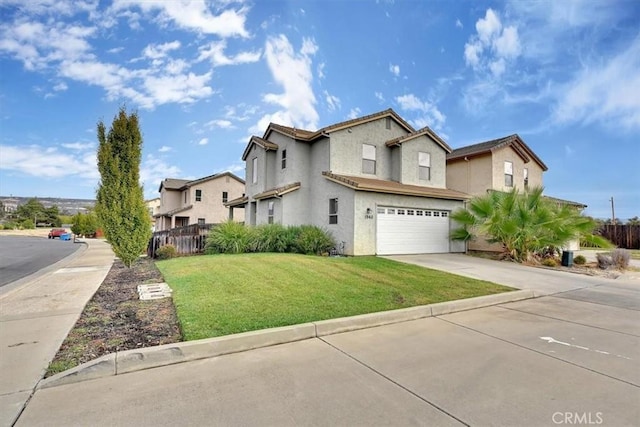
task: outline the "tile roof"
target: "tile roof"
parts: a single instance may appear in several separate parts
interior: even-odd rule
[[[411,133],[407,135],[395,138],[384,143],[389,147],[401,145],[401,144],[410,140],[424,135],[428,135],[430,137],[444,149],[447,153],[451,153],[452,150],[447,143],[443,140],[433,131],[427,126],[419,130]]]
[[[161,212],[152,216],[156,217],[169,216],[173,216],[174,214],[182,212],[190,209],[194,206],[192,205],[187,205],[189,206],[182,207],[166,212]]]
[[[226,207],[237,207],[246,205],[248,201],[248,197],[247,196],[243,196],[238,198],[230,200],[223,205]]]
[[[159,190],[160,192],[164,188],[170,190],[183,190],[188,188],[194,185],[214,179],[220,178],[226,176],[228,176],[244,184],[245,181],[229,171],[215,174],[194,180],[186,180],[182,179],[166,178],[161,182]]]
[[[269,124],[263,138],[266,139],[271,131],[276,131],[299,140],[306,141],[311,141],[332,132],[361,124],[384,117],[392,117],[408,131],[413,133],[416,130],[392,109],[388,109],[365,116],[341,122],[321,128],[315,132],[272,123]]]
[[[549,196],[544,195],[543,197],[548,200],[555,203],[572,206],[577,207],[583,209],[587,207],[589,207],[588,206],[582,203],[557,198]]]
[[[242,155],[242,159],[245,160],[248,155],[251,148],[254,144],[259,146],[263,148],[267,151],[272,150],[278,150],[278,145],[272,142],[266,140],[262,138],[256,136],[252,136],[249,142]]]
[[[288,184],[284,186],[273,188],[257,194],[252,197],[257,200],[269,198],[274,197],[278,197],[288,193],[296,190],[300,188],[301,186],[300,182],[296,182],[294,183]]]
[[[402,184],[398,182],[352,176],[340,175],[325,171],[322,173],[327,179],[355,190],[383,193],[416,196],[455,200],[467,200],[472,197],[468,194],[448,189],[421,186]]]
[[[447,161],[451,161],[468,157],[484,154],[506,146],[511,146],[523,159],[526,163],[532,159],[541,166],[544,171],[548,170],[547,166],[542,161],[526,144],[516,133],[508,136],[467,146],[455,149],[451,153],[447,155]]]

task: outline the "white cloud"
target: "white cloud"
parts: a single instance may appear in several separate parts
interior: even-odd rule
[[[167,164],[165,161],[150,154],[147,154],[141,163],[140,168],[140,180],[144,188],[145,197],[157,197],[159,187],[162,180],[166,178],[181,176],[181,170],[176,166]]]
[[[398,77],[400,73],[400,66],[398,65],[390,64],[389,67],[389,71],[396,77]]]
[[[323,62],[319,64],[317,68],[317,74],[319,79],[324,79],[326,76],[324,70],[326,66],[326,63]]]
[[[198,145],[207,145],[209,141],[208,138],[203,138],[198,141]]]
[[[154,59],[158,59],[165,58],[170,51],[178,49],[181,47],[181,43],[177,40],[175,41],[166,43],[158,45],[159,44],[151,44],[145,47],[143,51],[143,55],[147,58]]]
[[[159,152],[163,153],[167,152],[172,151],[172,148],[168,146],[163,146],[158,149]]]
[[[329,94],[326,90],[322,93],[324,93],[325,99],[330,112],[332,112],[341,107],[341,103],[340,99],[336,96]]]
[[[72,152],[62,152],[56,147],[44,147],[36,145],[24,146],[14,146],[4,145],[0,146],[0,170],[14,171],[27,175],[42,178],[59,178],[71,176],[96,181],[99,176],[97,165],[96,152],[76,148],[71,144],[65,144],[71,146]]]
[[[228,120],[224,119],[215,119],[205,123],[205,127],[212,129],[218,128],[223,129],[231,129],[234,127],[232,122]]]
[[[180,28],[206,34],[215,34],[221,37],[249,37],[249,34],[245,28],[246,16],[249,10],[248,6],[236,10],[228,9],[215,16],[210,9],[209,2],[202,0],[158,1],[136,0],[114,0],[112,10],[116,13],[127,11],[132,7],[137,7],[144,13],[151,14],[158,12],[155,20],[164,25],[173,23]]]
[[[241,52],[233,56],[227,56],[224,52],[227,46],[226,40],[212,42],[199,48],[200,54],[197,61],[209,60],[214,68],[215,67],[229,65],[235,65],[256,62],[260,60],[262,54],[260,50],[249,52]]]
[[[312,64],[312,57],[318,48],[312,39],[303,39],[302,47],[299,52],[295,52],[291,44],[284,34],[277,37],[269,37],[266,42],[265,51],[265,57],[270,71],[275,82],[283,88],[283,92],[279,94],[271,93],[263,95],[263,101],[282,108],[276,112],[264,115],[255,126],[250,128],[251,133],[262,133],[269,122],[309,129],[316,129],[319,117],[315,108],[316,100],[312,87],[313,75],[311,70]]]
[[[380,92],[374,92],[374,95],[381,103],[386,101],[382,93]]]
[[[65,143],[61,144],[62,147],[74,150],[80,151],[84,151],[94,149],[95,145],[95,144],[90,142],[86,143],[77,142],[75,143]]]
[[[360,108],[356,107],[357,108],[352,108],[349,112],[347,116],[347,119],[352,120],[350,119],[355,119],[361,116],[361,112]]]
[[[609,125],[616,124],[629,131],[634,130],[640,130],[640,77],[640,37],[638,35],[628,48],[610,58],[606,63],[586,66],[575,75],[573,79],[561,88],[559,98],[553,113],[554,120],[559,123],[578,122],[588,123],[597,122]]]
[[[440,111],[435,104],[429,101],[423,101],[413,94],[406,94],[408,95],[399,96],[395,98],[401,109],[405,111],[416,111],[421,113],[421,115],[411,121],[415,128],[422,128],[426,126],[429,126],[437,130],[442,128],[447,117],[442,113]]]
[[[68,88],[67,84],[63,82],[61,82],[53,86],[53,90],[56,91],[66,91]]]
[[[508,65],[520,55],[522,51],[517,27],[513,25],[504,27],[497,12],[492,9],[487,9],[484,18],[480,18],[476,24],[476,33],[470,37],[464,48],[464,55],[465,63],[476,71],[481,72],[489,71],[496,77],[502,76],[505,72]]]
[[[456,19],[456,20],[455,24],[456,28],[463,28],[463,25],[461,21],[459,20],[461,19]]]

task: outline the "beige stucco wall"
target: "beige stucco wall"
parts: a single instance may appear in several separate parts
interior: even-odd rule
[[[446,174],[447,178],[447,187],[451,189],[474,195],[478,195],[485,194],[487,189],[492,188],[493,182],[493,170],[491,154],[481,156],[473,157],[466,161],[462,159],[448,162]]]
[[[330,168],[333,173],[387,180],[391,180],[393,173],[391,149],[384,144],[389,140],[408,134],[407,130],[402,127],[392,119],[390,129],[386,129],[386,117],[331,133],[331,152],[330,157],[331,161]],[[362,147],[363,143],[376,146],[376,174],[362,174]]]
[[[429,137],[425,135],[420,137],[412,139],[401,144],[399,148],[401,151],[401,178],[400,182],[404,184],[425,186],[439,188],[446,188],[446,151],[438,144]],[[419,180],[419,152],[425,152],[430,154],[431,170],[430,172],[431,176],[430,180]]]
[[[226,221],[229,215],[228,208],[225,207],[222,200],[222,193],[227,191],[229,200],[241,197],[245,190],[244,184],[229,176],[226,175],[191,186],[189,190],[187,205],[194,205],[191,209],[177,215],[189,217],[189,224],[198,224],[198,218],[204,218],[206,223],[220,223]],[[244,221],[244,212],[241,208],[234,211],[234,221],[239,222]],[[202,201],[196,201],[196,190],[202,190]]]
[[[514,187],[521,191],[525,191],[524,182],[524,168],[528,168],[529,180],[529,187],[542,186],[543,182],[542,178],[543,170],[536,162],[532,161],[525,163],[523,159],[515,152],[511,146],[507,146],[493,151],[492,162],[493,166],[492,175],[492,189],[502,191],[509,191],[514,188],[505,186],[504,162],[509,161],[513,163],[513,179]]]

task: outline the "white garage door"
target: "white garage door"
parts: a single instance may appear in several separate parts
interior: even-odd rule
[[[401,254],[446,253],[450,251],[449,230],[449,212],[444,211],[408,208],[377,207],[377,254],[382,255]]]

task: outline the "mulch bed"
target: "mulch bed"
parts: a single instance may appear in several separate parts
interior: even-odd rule
[[[49,367],[46,377],[113,352],[173,343],[182,341],[182,336],[172,299],[168,298],[140,302],[137,290],[139,284],[159,283],[165,281],[152,259],[140,258],[131,268],[127,268],[120,260],[116,260],[100,287],[86,306],[78,321],[65,340]]]

